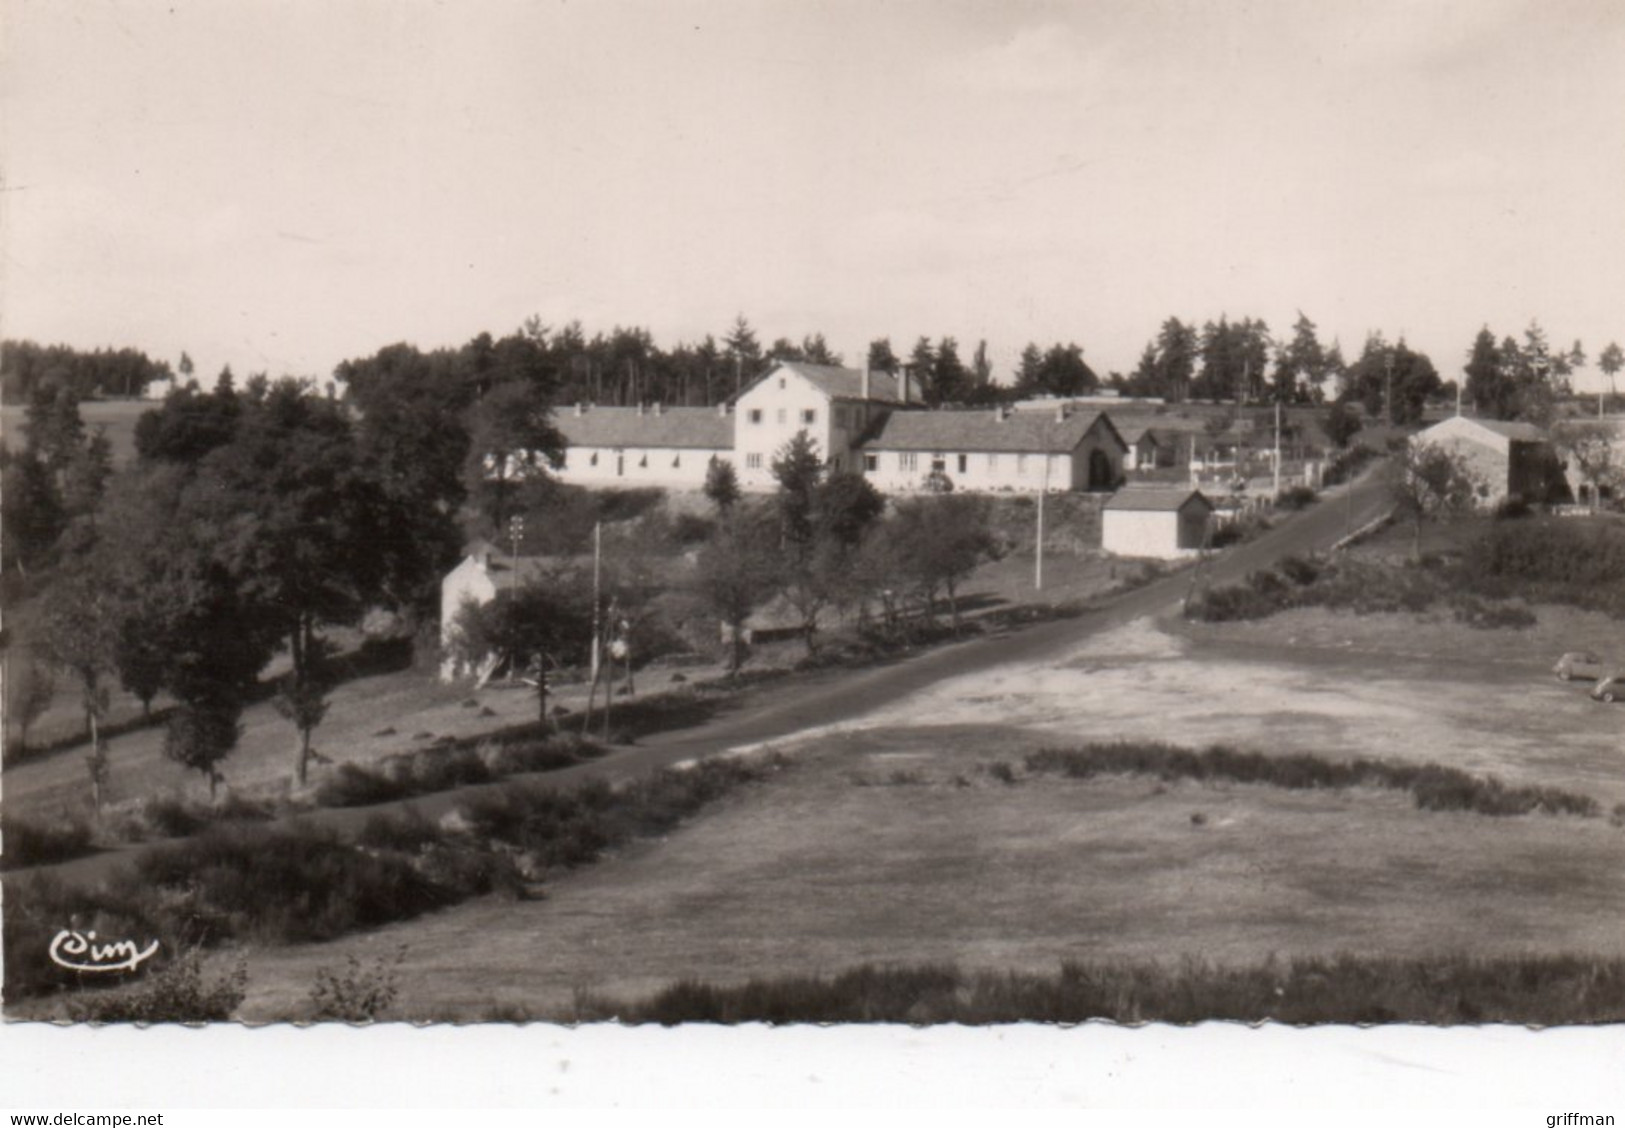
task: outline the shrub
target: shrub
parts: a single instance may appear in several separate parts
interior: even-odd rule
[[[247,971],[240,960],[232,971],[207,983],[204,979],[200,954],[193,950],[185,954],[132,989],[107,992],[87,992],[69,1001],[68,1014],[73,1021],[97,1023],[180,1023],[191,1024],[229,1021],[246,994]]]
[[[1364,786],[1409,791],[1418,808],[1429,810],[1460,810],[1495,816],[1541,813],[1595,816],[1599,805],[1588,796],[1548,788],[1508,787],[1495,777],[1479,777],[1442,765],[1366,759],[1343,762],[1325,760],[1308,754],[1272,755],[1241,751],[1218,745],[1199,751],[1152,742],[1123,742],[1087,745],[1077,749],[1042,749],[1025,757],[1028,772],[1051,772],[1082,780],[1104,774],[1149,774],[1166,781],[1184,777],[1204,782],[1218,779],[1297,790]]]
[[[340,1021],[350,1023],[368,1023],[376,1021],[393,1003],[399,991],[398,970],[404,956],[404,947],[397,950],[393,958],[381,957],[369,968],[364,969],[360,959],[353,954],[347,957],[344,971],[340,974],[326,967],[318,968],[310,996],[313,1007],[313,1018],[318,1021]]]
[[[396,851],[407,854],[414,854],[441,837],[442,832],[415,807],[409,806],[399,815],[373,814],[362,827],[357,840],[361,845],[375,849]]]
[[[424,878],[409,861],[395,854],[371,852],[343,842],[330,830],[297,824],[289,829],[214,828],[194,840],[158,848],[142,856],[127,879],[149,887],[165,912],[187,914],[199,930],[198,941],[245,938],[281,943],[326,940],[354,930],[408,918],[453,902],[459,891],[440,888]]]
[[[475,749],[463,747],[419,753],[412,758],[412,776],[411,793],[431,793],[476,784],[491,782],[492,774]]]
[[[53,864],[94,852],[92,827],[84,819],[62,812],[56,820],[49,823],[38,822],[13,816],[5,818],[3,825],[3,852],[0,856],[0,868],[7,869]]]
[[[315,799],[318,805],[336,807],[368,806],[403,798],[412,793],[412,787],[403,780],[391,778],[381,772],[351,763],[344,763],[316,788]]]
[[[1322,484],[1328,486],[1338,484],[1352,479],[1374,459],[1378,457],[1378,451],[1364,445],[1357,445],[1342,453],[1329,462],[1322,476]]]
[[[997,761],[989,766],[988,772],[993,779],[1011,786],[1017,782],[1017,777],[1011,765],[1005,761]]]
[[[1314,489],[1306,485],[1297,485],[1284,490],[1275,497],[1275,504],[1277,508],[1289,510],[1300,510],[1314,503],[1319,496]]]
[[[639,1002],[619,1001],[578,994],[575,1021],[615,1018],[629,1023],[821,1023],[854,1022],[998,1024],[1028,1021],[1075,1024],[1098,1018],[1120,1023],[1230,1021],[1296,1024],[1417,1022],[1437,1025],[1500,1022],[1541,1025],[1618,1022],[1625,1018],[1625,959],[1531,956],[1477,960],[1459,956],[1388,958],[1342,955],[1233,967],[1190,961],[1175,965],[1146,962],[1064,962],[1056,974],[966,972],[952,965],[900,966],[864,965],[834,976],[784,976],[724,987],[693,980],[680,981]]]

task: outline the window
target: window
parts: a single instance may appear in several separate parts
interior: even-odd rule
[[[957,467],[958,473],[963,474],[968,473],[968,455],[963,453],[957,454]]]
[[[899,460],[899,469],[905,471],[913,471],[917,469],[917,452],[900,452],[898,456]]]
[[[987,456],[987,470],[991,474],[997,471],[999,463],[999,456],[995,453],[989,453]]]
[[[672,465],[674,469],[681,468],[681,457],[679,453],[674,458]]]
[[[589,466],[597,466],[598,464],[599,456],[597,452],[593,452],[590,457],[589,462]]]
[[[638,464],[640,468],[648,468],[648,456],[646,452],[640,459]]]
[[[871,453],[864,454],[864,469],[868,472],[874,472],[878,470],[878,455]]]
[[[1018,474],[1025,474],[1027,471],[1028,456],[1024,453],[1017,456],[1017,465],[1016,469]]]
[[[759,409],[751,409],[748,413],[748,421],[752,424],[760,424],[762,421],[762,411]]]
[[[762,469],[763,457],[761,453],[748,453],[746,456],[746,465],[747,469]]]
[[[780,407],[776,412],[776,422],[781,425],[786,423],[787,419],[786,409]]]
[[[816,423],[816,409],[805,409],[800,412],[801,423],[805,425],[811,425]]]
[[[937,474],[945,473],[946,469],[946,460],[944,456],[940,454],[934,454],[931,459],[930,467],[932,473]]]
[[[779,390],[785,390],[787,385],[786,378],[781,376],[778,380],[778,386]]]

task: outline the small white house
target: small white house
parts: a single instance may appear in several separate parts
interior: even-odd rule
[[[441,601],[441,630],[442,660],[440,675],[442,681],[452,681],[478,672],[465,668],[453,652],[456,619],[466,604],[482,606],[494,600],[499,592],[522,586],[545,574],[547,560],[537,556],[513,556],[482,540],[467,546],[464,559],[442,580]]]
[[[643,486],[695,490],[702,488],[712,461],[733,461],[734,421],[726,404],[710,407],[665,407],[660,404],[618,407],[579,404],[556,415],[555,422],[568,443],[563,466],[556,472],[561,481],[587,486]]]
[[[1198,490],[1188,487],[1160,488],[1130,486],[1117,492],[1105,505],[1102,514],[1102,546],[1107,552],[1123,556],[1163,559],[1178,559],[1201,551],[1215,506]]]
[[[864,475],[882,492],[905,492],[927,488],[928,479],[945,480],[955,489],[976,492],[1011,491],[1015,492],[1111,490],[1121,482],[1127,446],[1106,414],[1095,411],[1074,411],[1063,404],[1048,411],[1012,411],[1007,408],[892,413],[862,445]]]

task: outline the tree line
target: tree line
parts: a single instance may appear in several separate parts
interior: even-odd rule
[[[140,397],[149,383],[170,378],[173,374],[167,364],[133,348],[81,350],[62,344],[43,346],[29,340],[8,340],[0,343],[0,400],[7,404],[29,404],[36,392],[44,388],[53,394],[60,389],[70,389],[79,400],[103,396]]]

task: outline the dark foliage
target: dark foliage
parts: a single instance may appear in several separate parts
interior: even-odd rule
[[[1549,788],[1507,786],[1494,777],[1477,777],[1450,767],[1380,759],[1328,760],[1305,753],[1274,755],[1240,751],[1219,744],[1199,751],[1159,743],[1126,742],[1111,744],[1095,744],[1076,749],[1044,749],[1029,755],[1024,764],[1030,773],[1050,772],[1080,779],[1107,774],[1153,775],[1160,779],[1222,780],[1295,789],[1371,787],[1409,791],[1419,809],[1458,810],[1493,816],[1513,816],[1533,813],[1595,817],[1601,809],[1591,797]]]
[[[209,982],[204,979],[200,955],[192,951],[145,979],[131,990],[86,992],[69,1002],[68,1015],[73,1021],[94,1023],[189,1024],[229,1021],[246,994],[247,973],[245,965],[239,962],[232,971]]]
[[[57,821],[48,823],[15,817],[6,817],[3,824],[4,852],[0,856],[0,868],[6,870],[57,863],[90,853],[94,850],[92,829],[86,821],[64,815]]]
[[[1180,964],[1065,962],[1056,974],[966,972],[952,965],[862,966],[835,976],[788,976],[723,987],[692,980],[679,981],[646,1000],[631,1003],[587,996],[578,1004],[577,1021],[615,1019],[630,1023],[827,1023],[870,1022],[985,1025],[1024,1022],[1079,1023],[1098,1018],[1119,1023],[1274,1022],[1288,1024],[1417,1022],[1438,1025],[1498,1022],[1545,1025],[1618,1022],[1625,1017],[1625,960],[1543,955],[1479,960],[1453,955],[1407,959],[1341,955],[1229,968],[1191,961]]]

